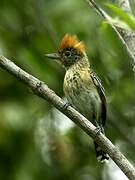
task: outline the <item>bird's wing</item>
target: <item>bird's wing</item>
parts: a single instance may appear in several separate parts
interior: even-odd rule
[[[99,94],[102,104],[102,111],[101,116],[102,124],[104,127],[106,120],[107,113],[107,109],[106,100],[105,91],[102,85],[100,80],[96,74],[92,71],[90,73],[91,79],[92,77],[93,82],[95,85]]]

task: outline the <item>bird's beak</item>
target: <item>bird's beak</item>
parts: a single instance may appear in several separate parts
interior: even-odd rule
[[[60,55],[57,53],[52,53],[48,54],[46,54],[44,55],[50,59],[60,59]]]

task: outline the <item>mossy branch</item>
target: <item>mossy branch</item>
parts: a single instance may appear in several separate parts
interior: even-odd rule
[[[104,135],[101,133],[97,134],[95,130],[96,128],[93,124],[82,115],[69,105],[66,109],[65,107],[65,103],[60,97],[55,94],[55,92],[50,89],[46,84],[30,74],[23,70],[11,61],[3,56],[0,56],[0,66],[3,70],[4,69],[17,78],[20,82],[25,83],[27,87],[28,87],[37,95],[42,98],[46,100],[55,107],[68,117],[76,124],[85,132],[95,140],[101,147],[105,152],[109,154],[109,155],[130,180],[134,180],[135,178],[135,170],[133,166],[132,165],[119,150],[118,148],[114,146],[110,140]]]

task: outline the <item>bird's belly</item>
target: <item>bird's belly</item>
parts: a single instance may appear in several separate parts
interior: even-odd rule
[[[101,113],[101,101],[98,93],[96,88],[90,86],[86,88],[85,89],[83,84],[80,88],[75,86],[70,88],[69,89],[69,90],[65,92],[65,94],[69,102],[81,113],[88,119],[93,121],[95,118],[98,121],[99,118]]]

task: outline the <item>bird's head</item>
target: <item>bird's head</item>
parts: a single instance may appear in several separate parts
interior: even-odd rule
[[[81,40],[80,42],[76,36],[71,36],[73,35],[66,34],[61,41],[59,46],[58,51],[57,53],[46,54],[47,57],[51,59],[55,59],[59,61],[62,66],[63,66],[67,69],[68,68],[77,62],[82,60],[85,55],[85,45]]]

